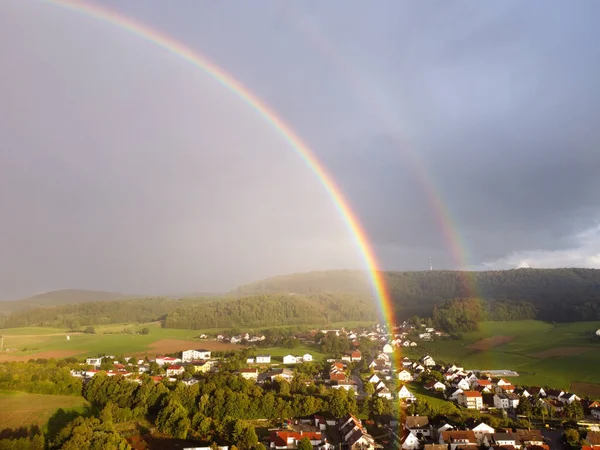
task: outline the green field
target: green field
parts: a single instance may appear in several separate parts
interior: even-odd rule
[[[314,361],[319,362],[323,361],[325,359],[325,355],[321,353],[317,346],[300,345],[300,346],[294,348],[280,347],[258,347],[255,351],[256,354],[270,354],[272,357],[272,362],[277,363],[277,362],[281,363],[284,356],[288,355],[301,356],[307,353],[311,354]]]
[[[36,425],[45,430],[51,417],[54,425],[59,425],[74,414],[83,414],[88,404],[86,400],[82,397],[58,395],[51,395],[31,394],[14,391],[0,391],[0,429],[10,428],[11,429],[33,425]]]
[[[74,356],[79,358],[104,354],[159,353],[177,351],[164,346],[155,347],[163,340],[172,340],[195,341],[197,347],[204,347],[213,351],[218,350],[242,348],[241,346],[224,345],[211,340],[196,340],[198,336],[203,333],[215,336],[215,329],[193,330],[162,328],[158,322],[143,324],[118,324],[95,326],[95,334],[75,333],[62,329],[35,327],[0,329],[0,335],[4,335],[4,346],[5,354],[0,355],[0,361],[8,359],[25,359],[41,357],[46,358],[52,357],[59,358]],[[275,347],[271,349],[258,349],[257,352],[271,353],[274,357],[282,357],[287,354],[302,355],[309,352],[317,361],[323,359],[324,355],[315,347],[300,346],[294,349]],[[335,329],[345,327],[352,328],[373,324],[370,322],[331,323],[328,328]],[[136,333],[145,327],[149,328],[149,334],[145,335]],[[219,330],[220,334],[228,330]]]
[[[517,371],[521,376],[511,379],[515,384],[559,387],[567,390],[573,381],[600,384],[600,342],[593,342],[592,337],[596,329],[600,328],[600,324],[596,322],[582,322],[558,324],[552,324],[539,321],[529,320],[510,322],[488,322],[480,324],[480,330],[476,332],[464,333],[462,340],[440,340],[429,343],[419,343],[419,347],[402,350],[406,356],[420,356],[427,353],[437,360],[445,362],[455,362],[466,369],[508,369]],[[506,336],[509,341],[485,350],[478,350],[468,347],[478,341],[495,336]]]

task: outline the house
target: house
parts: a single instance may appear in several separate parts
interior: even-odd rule
[[[283,357],[283,364],[287,364],[285,365],[291,364],[295,364],[297,363],[297,359],[295,356],[291,355],[287,355]]]
[[[337,382],[338,381],[346,381],[346,377],[345,373],[341,372],[331,372],[329,376],[330,380],[333,381]]]
[[[432,429],[431,425],[427,416],[407,416],[405,422],[404,426],[408,431],[419,439],[432,437]]]
[[[403,450],[415,450],[420,449],[421,444],[419,438],[415,435],[409,432],[405,432],[399,440],[399,445],[395,445]]]
[[[383,352],[387,354],[392,354],[394,351],[393,347],[389,343],[383,346]]]
[[[495,433],[493,434],[487,434],[484,438],[483,442],[485,446],[489,447],[494,446],[511,446],[515,447],[519,446],[518,442],[517,433]]]
[[[600,420],[600,407],[593,407],[589,409],[592,416],[593,417],[598,420]]]
[[[494,403],[494,407],[501,409],[508,409],[512,408],[513,409],[517,408],[520,399],[518,395],[514,394],[505,394],[501,393],[499,394],[495,394],[493,398]]]
[[[86,360],[86,364],[89,365],[96,367],[98,367],[100,366],[102,361],[102,357],[98,357],[100,358],[87,358]]]
[[[339,420],[338,424],[339,426],[339,432],[346,447],[350,450],[374,450],[375,446],[374,440],[370,434],[369,435],[358,419],[352,415],[349,415]]]
[[[477,439],[473,431],[469,430],[459,430],[455,431],[445,431],[441,433],[439,444],[448,444],[448,450],[455,450],[458,448],[464,449],[466,447],[471,447],[475,450],[478,444]]]
[[[420,360],[420,361],[423,365],[428,367],[435,366],[436,364],[432,357],[428,355],[424,355]]]
[[[512,385],[505,385],[503,386],[498,386],[497,388],[497,392],[502,393],[513,393],[515,389],[516,388]]]
[[[455,387],[461,389],[465,391],[470,389],[470,385],[466,378],[461,378],[459,379],[455,379],[452,384]]]
[[[281,431],[271,431],[269,448],[276,450],[293,449],[297,448],[299,442],[304,438],[308,438],[313,446],[314,447],[325,448],[334,448],[330,443],[327,447],[323,447],[323,444],[327,444],[326,439],[324,439],[320,431],[312,432],[298,431],[300,432],[283,430]]]
[[[476,426],[477,427],[472,428],[472,430],[477,438],[479,445],[483,442],[485,435],[495,433],[495,429],[492,427],[482,422],[481,423]]]
[[[377,391],[375,393],[378,397],[385,398],[391,400],[392,398],[392,394],[390,390],[384,385],[385,386],[378,387]]]
[[[413,379],[412,374],[408,371],[404,369],[399,372],[398,373],[398,379],[401,381],[407,382],[412,380]]]
[[[550,399],[554,400],[558,400],[560,397],[560,396],[564,394],[564,391],[560,390],[552,389],[548,389],[546,392],[546,396]]]
[[[249,359],[248,357],[246,363],[249,364],[254,364],[255,362],[255,358],[251,357]]]
[[[458,397],[463,391],[462,389],[458,388],[451,392],[449,396],[446,394],[450,400],[457,401],[458,401]]]
[[[570,393],[566,393],[566,392],[559,396],[558,400],[563,403],[570,404],[574,402],[575,401],[580,401],[581,399],[577,395]]]
[[[362,357],[360,350],[355,350],[351,352],[350,357],[351,355],[351,360],[352,362],[356,361],[360,361]]]
[[[274,381],[278,379],[282,379],[287,381],[290,382],[293,380],[294,376],[293,371],[289,369],[285,368],[281,369],[276,369],[266,375],[272,380],[270,381]]]
[[[350,380],[346,380],[342,381],[336,381],[331,387],[334,389],[344,389],[347,391],[353,390],[356,391],[356,383]]]
[[[170,365],[166,370],[167,377],[168,376],[174,376],[181,375],[184,373],[185,369],[183,366],[179,365]]]
[[[156,357],[155,361],[159,366],[163,366],[167,364],[172,365],[174,365],[182,362],[180,358],[176,358],[170,357],[160,356],[162,357]]]
[[[255,369],[249,368],[243,368],[238,371],[239,375],[244,378],[248,380],[250,380],[257,381],[258,377],[258,369],[254,368]]]
[[[594,449],[597,449],[600,445],[600,432],[596,431],[588,431],[587,434],[586,439]]]
[[[210,371],[212,369],[213,365],[210,361],[207,361],[203,362],[193,363],[194,371],[197,373],[206,373]]]
[[[402,400],[406,402],[414,402],[417,398],[409,391],[405,385],[401,385],[401,386],[398,390],[397,395],[398,399]]]
[[[181,361],[184,362],[189,362],[201,360],[207,360],[211,358],[211,350],[200,349],[202,350],[187,350],[182,352],[182,356]]]
[[[536,429],[531,430],[523,429],[516,429],[517,440],[517,444],[523,447],[532,446],[539,446],[544,445],[544,438],[541,431]]]
[[[511,385],[511,383],[503,379],[500,379],[496,381],[495,384],[500,387],[507,386]]]
[[[458,404],[465,407],[469,409],[475,409],[479,410],[483,408],[483,399],[481,393],[474,391],[464,391],[458,395]]]
[[[312,355],[307,353],[302,356],[302,360],[305,362],[312,362],[313,360],[313,359]]]
[[[271,362],[271,355],[268,355],[264,354],[262,355],[257,355],[256,358],[256,363],[259,364],[270,364]]]
[[[486,389],[491,390],[492,386],[492,382],[486,379],[478,379],[473,382],[473,386],[478,386],[488,388]]]
[[[423,340],[428,341],[432,340],[431,333],[427,332],[425,333],[421,333],[418,335],[419,339]]]
[[[544,397],[548,396],[547,395],[545,391],[542,387],[534,387],[536,386],[528,388],[528,392],[533,396]]]
[[[439,381],[433,380],[424,385],[424,388],[428,390],[436,391],[441,392],[445,392],[447,386]]]
[[[368,382],[375,384],[379,383],[382,380],[376,375],[378,374],[374,374],[369,378]]]

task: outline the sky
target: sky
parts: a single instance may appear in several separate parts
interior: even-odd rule
[[[600,33],[595,22],[600,10],[598,1],[416,2],[385,0],[376,8],[362,1],[246,2],[95,0],[100,4],[169,36],[218,65],[263,100],[300,136],[334,179],[366,231],[381,268],[391,270],[427,270],[430,256],[436,269],[502,269],[522,267],[600,267],[600,85]],[[254,110],[197,67],[114,25],[38,0],[0,0],[0,218],[0,300],[61,288],[88,288],[142,294],[227,291],[240,284],[275,275],[308,270],[365,268],[365,263],[346,224],[317,177],[290,145]]]

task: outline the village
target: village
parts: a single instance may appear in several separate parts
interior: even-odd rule
[[[176,354],[145,358],[105,356],[86,359],[84,367],[72,370],[71,375],[88,381],[101,372],[140,383],[142,374],[150,376],[155,383],[181,383],[190,386],[212,373],[229,371],[252,383],[261,385],[284,381],[290,383],[301,373],[306,384],[318,385],[322,389],[343,390],[359,399],[369,401],[375,399],[397,405],[398,415],[381,414],[377,420],[361,420],[351,413],[340,417],[327,414],[282,419],[280,425],[269,429],[267,447],[278,450],[299,448],[301,442],[309,441],[314,449],[347,448],[353,450],[369,450],[377,448],[412,450],[455,450],[461,448],[488,448],[513,450],[566,449],[569,444],[579,444],[583,450],[600,449],[600,402],[580,397],[572,393],[540,386],[519,386],[514,380],[518,374],[509,370],[497,371],[476,371],[463,368],[459,363],[442,363],[425,354],[417,358],[400,357],[401,347],[418,347],[418,340],[430,340],[445,334],[430,327],[416,333],[414,327],[406,323],[389,331],[382,325],[369,330],[319,330],[310,337],[335,342],[347,339],[349,349],[334,357],[316,363],[311,353],[275,357],[256,346],[251,346],[227,356],[217,356],[207,349],[189,349]],[[465,414],[466,420],[456,421],[444,413],[422,414],[428,403],[443,404]],[[232,336],[216,335],[215,339],[238,343],[258,343],[265,337],[246,335]],[[570,421],[575,425],[577,438],[561,425]],[[362,349],[361,338],[374,344]],[[516,426],[502,426],[510,418]]]

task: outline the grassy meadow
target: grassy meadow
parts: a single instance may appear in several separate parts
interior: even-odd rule
[[[49,421],[52,417],[52,424],[57,426],[61,425],[75,414],[84,414],[86,409],[89,405],[87,401],[82,397],[59,395],[52,395],[32,394],[14,391],[0,391],[0,427],[3,429],[7,428],[14,429],[21,427],[26,427],[32,425],[36,425],[45,430],[49,425]]]
[[[206,348],[214,351],[221,350],[242,349],[241,345],[224,344],[211,340],[199,340],[198,336],[204,333],[212,335],[216,334],[216,329],[193,330],[162,328],[158,322],[142,324],[115,324],[94,326],[95,334],[75,333],[56,328],[31,327],[0,329],[0,335],[4,336],[4,353],[0,355],[0,360],[27,360],[31,358],[62,358],[73,356],[78,358],[96,356],[103,354],[147,354],[151,355],[173,352],[189,348]],[[299,355],[310,353],[317,362],[325,358],[316,346],[302,346],[292,349],[283,347],[263,348],[257,349],[257,353],[269,353],[281,361],[282,357],[288,354]],[[373,322],[345,322],[330,324],[328,328],[354,327],[371,325]],[[137,333],[145,327],[149,328],[149,334],[145,335]],[[228,330],[219,329],[219,333],[227,333]]]
[[[547,385],[567,389],[571,387],[571,383],[579,382],[580,390],[587,383],[593,386],[600,385],[600,342],[592,340],[594,333],[600,326],[598,322],[582,322],[554,324],[532,320],[508,322],[488,322],[480,324],[480,328],[477,332],[463,333],[463,340],[440,340],[428,343],[420,343],[418,348],[402,349],[405,356],[420,356],[426,352],[436,359],[446,362],[455,362],[467,369],[507,369],[516,371],[521,375],[512,379],[516,384],[529,385]]]

